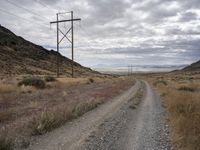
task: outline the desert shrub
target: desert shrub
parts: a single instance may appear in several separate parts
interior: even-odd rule
[[[52,82],[56,81],[56,78],[52,76],[46,76],[45,79],[46,82]]]
[[[89,83],[94,83],[95,80],[91,78],[88,79]]]
[[[21,143],[20,144],[20,148],[24,149],[29,147],[30,145],[30,140],[28,139],[22,139]]]
[[[31,78],[26,78],[19,82],[18,85],[20,86],[24,85],[25,86],[34,86],[34,87],[42,89],[45,88],[46,84],[44,83],[46,82],[39,78],[31,77],[30,77]]]
[[[153,85],[156,86],[159,84],[162,84],[166,86],[167,84],[167,82],[163,80],[159,80],[155,82],[154,81]]]
[[[183,86],[177,89],[181,91],[185,91],[194,92],[195,90],[195,88],[191,87]]]
[[[13,150],[14,148],[14,144],[12,140],[5,137],[0,137],[0,150]]]
[[[100,101],[95,101],[91,100],[93,101],[89,101],[82,103],[79,104],[70,109],[66,109],[64,106],[50,111],[43,111],[41,115],[34,118],[30,123],[30,127],[32,131],[32,135],[41,135],[46,133],[54,129],[59,127],[68,121],[76,118],[91,110],[95,108],[102,103],[104,102]]]
[[[73,118],[76,118],[89,111],[97,107],[102,103],[104,102],[98,101],[87,101],[89,102],[82,103],[74,107],[73,112],[72,110],[72,114]]]
[[[32,121],[31,123],[32,135],[40,135],[52,130],[52,129],[56,127],[57,125],[56,126],[57,122],[56,119],[55,114],[48,112],[44,111],[46,112],[42,112],[42,113],[39,117],[35,117]]]
[[[34,117],[32,121],[31,121],[29,125],[32,131],[32,135],[41,135],[46,133],[56,128],[57,128],[62,125],[66,122],[72,119],[73,119],[72,113],[72,109],[68,108],[65,107],[67,106],[62,106],[60,107],[52,109],[54,110],[48,111],[46,110],[41,113],[41,115],[37,116]]]

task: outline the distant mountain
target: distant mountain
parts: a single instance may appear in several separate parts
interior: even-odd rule
[[[182,69],[184,71],[200,71],[200,60]]]
[[[26,40],[21,37],[16,35],[12,32],[4,27],[0,26],[0,74],[35,74],[40,75],[51,74],[55,74],[56,72],[57,56],[60,55],[60,74],[70,76],[71,74],[71,60],[52,50],[50,51],[38,45],[32,43]],[[74,65],[75,75],[79,76],[79,75],[83,76],[92,75],[96,75],[99,73],[94,71],[89,68],[84,67],[79,64],[75,62]]]

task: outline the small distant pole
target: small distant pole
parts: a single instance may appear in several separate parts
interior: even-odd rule
[[[128,77],[130,74],[130,66],[128,64]]]
[[[130,66],[131,68],[131,76],[132,74],[132,65]]]

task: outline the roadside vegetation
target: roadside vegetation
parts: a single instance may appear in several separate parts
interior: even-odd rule
[[[56,108],[50,111],[43,111],[41,114],[41,115],[34,117],[32,121],[30,122],[30,126],[32,131],[31,134],[34,135],[41,135],[54,129],[59,127],[68,121],[77,118],[87,112],[95,108],[99,105],[103,103],[103,100],[96,100],[92,99],[94,100],[87,100],[72,107],[68,108],[66,104],[66,106],[62,106],[58,108]]]
[[[171,138],[174,148],[174,149],[185,150],[195,150],[199,149],[200,145],[200,73],[193,75],[189,73],[185,75],[179,74],[173,74],[167,75],[161,80],[165,80],[161,82],[163,83],[165,82],[169,84],[156,84],[160,78],[160,77],[155,76],[155,77],[148,78],[148,79],[160,93],[162,97],[165,106],[167,110],[169,115],[168,122],[170,126],[170,131]]]
[[[44,80],[47,82],[55,82],[56,80],[56,78],[52,76],[45,76]]]
[[[44,89],[46,86],[46,82],[40,78],[38,77],[29,77],[27,78],[26,78],[19,82],[18,85],[20,86],[24,85],[25,86],[31,86],[35,87],[39,89]],[[49,78],[44,78],[49,80],[51,79]]]
[[[105,102],[110,100],[124,91],[134,84],[134,79],[127,78],[123,77],[113,77],[101,78],[97,77],[89,78],[61,78],[55,79],[44,77],[20,77],[19,79],[11,80],[10,78],[6,80],[1,80],[0,85],[7,85],[11,86],[7,89],[3,87],[0,96],[0,136],[6,129],[7,133],[0,139],[10,139],[7,137],[12,137],[14,142],[15,146],[22,147],[27,147],[30,143],[31,136],[40,135],[50,131],[61,126],[67,122],[78,117],[91,110],[97,107],[101,104]],[[1,146],[9,146],[9,140],[1,140]],[[5,150],[1,148],[0,149]]]
[[[146,92],[145,85],[145,83],[141,81],[141,86],[137,92],[131,100],[130,99],[131,103],[130,108],[134,109],[138,108],[137,107],[140,103],[144,97]]]
[[[13,140],[9,139],[4,136],[0,136],[0,150],[13,150],[14,149],[14,145]]]

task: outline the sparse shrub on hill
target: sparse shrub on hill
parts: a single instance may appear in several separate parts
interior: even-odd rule
[[[14,146],[13,141],[10,139],[3,137],[0,136],[0,150],[11,150],[15,149],[13,148]]]
[[[31,78],[26,78],[19,82],[18,85],[20,86],[24,85],[25,86],[33,86],[40,89],[44,89],[46,86],[45,80],[44,82],[42,79],[34,77],[29,77]]]
[[[95,80],[91,78],[89,78],[88,81],[88,83],[94,83]]]
[[[56,78],[52,76],[46,76],[45,79],[46,82],[52,82],[56,81]]]
[[[178,90],[182,91],[186,91],[193,92],[195,91],[195,88],[183,86],[183,87],[178,88]]]
[[[166,86],[167,84],[167,82],[163,80],[159,80],[157,81],[156,81],[152,84],[155,86],[159,85],[157,84],[162,84]]]

